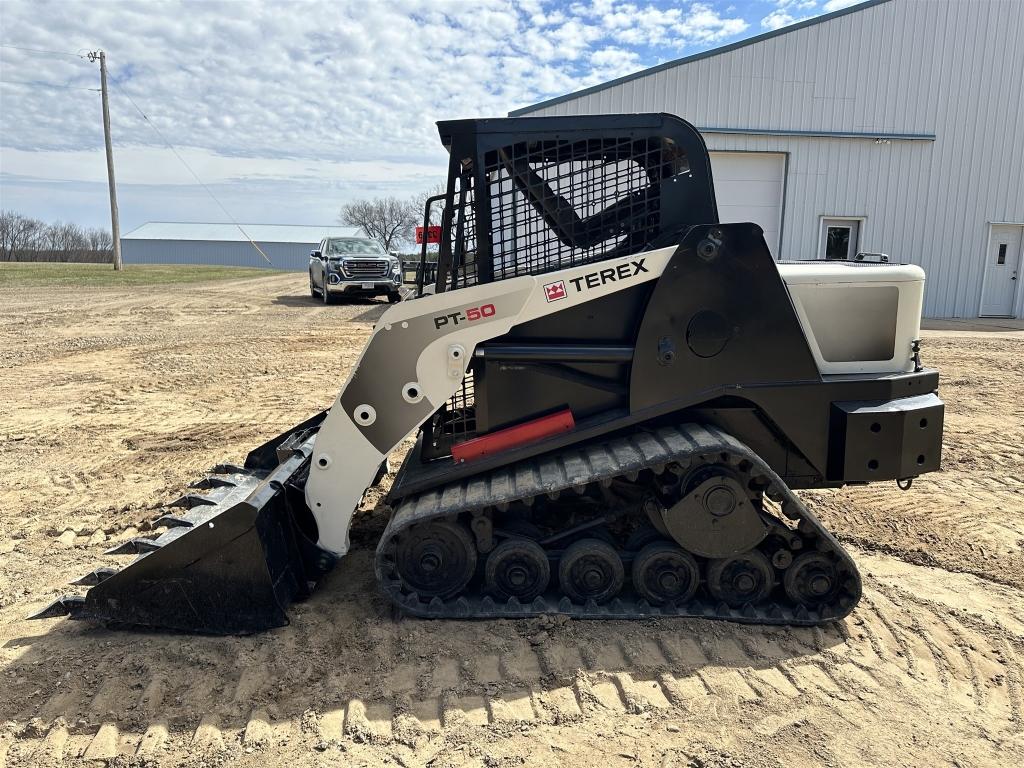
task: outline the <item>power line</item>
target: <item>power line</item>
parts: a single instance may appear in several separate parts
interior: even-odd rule
[[[45,87],[57,89],[63,89],[87,91],[96,92],[100,92],[101,89],[78,86],[63,85],[59,84],[40,82],[20,81],[0,79],[0,83],[4,84],[19,85],[33,87]]]
[[[246,231],[228,211],[211,190],[200,178],[192,168],[179,153],[175,147],[167,140],[159,129],[121,86],[114,80],[113,83],[115,87],[132,105],[141,116],[146,123],[150,125],[162,141],[172,152],[198,183],[214,201],[227,217],[238,229],[254,248],[269,265],[273,266],[272,262]]]
[[[87,57],[80,53],[72,53],[68,52],[43,49],[31,48],[6,44],[0,44],[0,48],[10,49],[33,53],[48,55],[60,55],[85,59]]]

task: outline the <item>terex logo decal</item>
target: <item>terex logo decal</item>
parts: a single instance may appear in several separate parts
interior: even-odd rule
[[[462,322],[470,322],[494,316],[496,312],[496,307],[492,304],[485,304],[480,306],[467,308],[463,311],[459,311],[439,316],[433,318],[435,329],[439,329],[449,324],[457,325]]]
[[[607,283],[627,279],[649,271],[645,266],[645,259],[641,258],[637,261],[633,261],[628,264],[621,264],[616,267],[603,269],[568,280],[578,292],[588,289],[596,288]]]
[[[565,298],[567,294],[564,281],[559,281],[550,283],[543,286],[547,303]]]

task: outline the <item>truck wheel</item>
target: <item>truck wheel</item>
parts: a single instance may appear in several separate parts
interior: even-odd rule
[[[314,282],[312,273],[309,273],[309,288],[311,298],[316,298],[317,294]]]
[[[398,303],[401,299],[401,294],[398,292],[392,292],[387,295],[389,303]]]
[[[325,305],[329,305],[333,303],[333,298],[327,288],[326,281],[321,290],[322,297]]]

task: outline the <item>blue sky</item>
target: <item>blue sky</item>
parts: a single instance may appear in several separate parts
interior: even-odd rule
[[[48,220],[62,219],[90,226],[109,223],[97,67],[76,55],[100,47],[106,51],[112,80],[111,104],[122,233],[148,220],[223,221],[227,218],[161,140],[153,125],[169,140],[238,222],[332,224],[342,203],[362,196],[415,194],[442,182],[446,159],[433,122],[456,117],[499,116],[519,107],[854,4],[854,0],[765,0],[677,2],[666,0],[563,0],[421,0],[300,2],[40,1],[4,0],[0,5],[0,44],[73,54],[37,53],[0,46],[0,206]],[[148,125],[131,101],[149,117]]]

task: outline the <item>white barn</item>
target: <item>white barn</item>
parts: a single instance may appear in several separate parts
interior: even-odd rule
[[[776,258],[805,259],[850,256],[862,251],[890,253],[892,260],[920,264],[928,274],[924,314],[933,317],[1024,317],[1024,9],[1021,0],[874,0],[511,112],[511,116],[652,112],[675,113],[700,128],[710,149],[721,220],[758,222]]]
[[[361,228],[335,225],[289,225],[171,222],[148,222],[120,237],[124,264],[204,264],[269,268],[299,271],[308,269],[310,251],[317,248],[322,238],[329,236],[346,237],[366,237]]]

